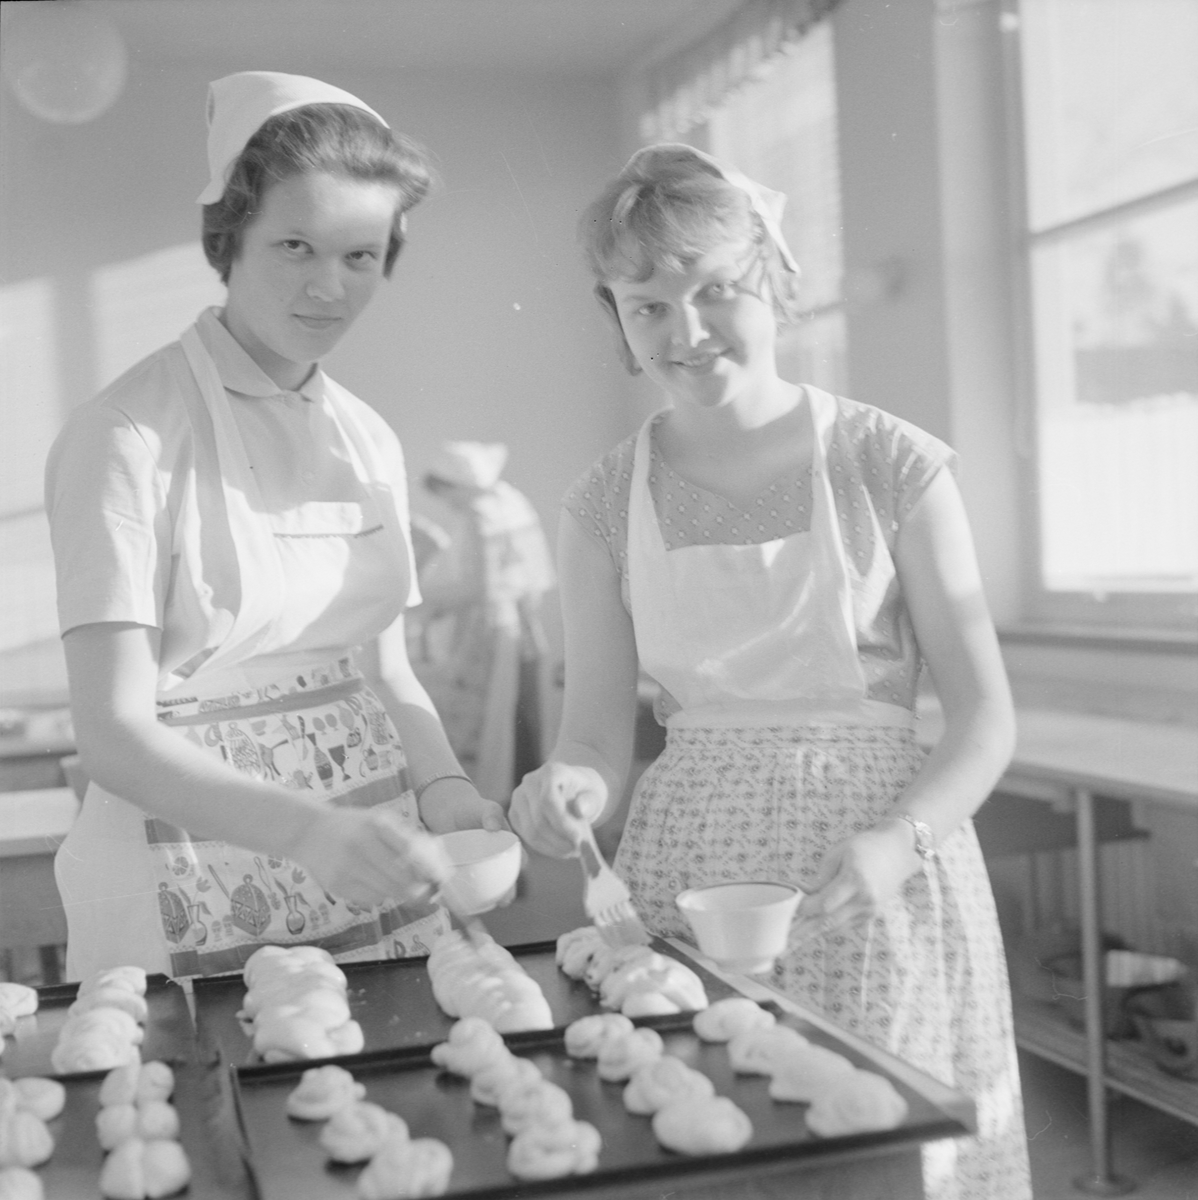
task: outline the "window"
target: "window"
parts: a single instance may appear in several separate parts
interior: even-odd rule
[[[1198,606],[1198,9],[1192,0],[1019,0],[1017,16],[1025,194],[1020,289],[1027,298],[1034,442],[1036,617],[1041,620],[1192,627]]]
[[[843,256],[832,25],[825,19],[771,59],[763,75],[735,91],[709,116],[707,133],[711,154],[733,164],[750,177],[788,196],[782,229],[802,269],[802,290],[806,311],[798,323],[784,333],[779,346],[779,366],[784,376],[842,394],[846,393],[846,331],[843,296]]]

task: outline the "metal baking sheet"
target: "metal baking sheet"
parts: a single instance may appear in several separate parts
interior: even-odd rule
[[[0,1071],[11,1077],[35,1075],[71,1078],[53,1071],[51,1055],[78,989],[77,982],[38,988],[39,1008],[34,1014],[18,1019],[14,1033],[5,1042]],[[148,975],[146,997],[148,1013],[144,1027],[145,1033],[140,1049],[143,1060],[159,1060],[174,1064],[188,1060],[192,1055],[195,1033],[184,990],[162,974]]]
[[[216,1136],[215,1082],[211,1073],[191,1064],[176,1069],[176,1088],[172,1100],[179,1113],[181,1125],[180,1140],[191,1164],[192,1178],[186,1194],[189,1200],[250,1200],[254,1195],[240,1155],[235,1124],[230,1126],[226,1137]],[[98,1182],[105,1153],[97,1140],[95,1124],[103,1075],[65,1078],[66,1103],[62,1114],[47,1124],[56,1145],[49,1160],[36,1169],[48,1198],[99,1196]]]
[[[455,1158],[448,1195],[476,1198],[524,1196],[603,1186],[688,1179],[701,1183],[704,1175],[720,1176],[731,1169],[824,1163],[854,1154],[970,1132],[967,1126],[897,1079],[892,1081],[909,1103],[906,1121],[895,1130],[820,1140],[804,1126],[805,1105],[776,1102],[769,1097],[766,1078],[736,1075],[729,1065],[726,1046],[703,1043],[688,1027],[662,1031],[666,1050],[711,1077],[718,1094],[728,1096],[748,1114],[755,1130],[751,1142],[737,1153],[688,1158],[663,1149],[654,1139],[649,1118],[629,1114],[622,1103],[623,1084],[602,1082],[592,1061],[577,1061],[566,1056],[560,1035],[545,1035],[518,1048],[549,1079],[569,1091],[577,1117],[595,1125],[604,1140],[596,1173],[540,1182],[520,1181],[506,1171],[507,1138],[495,1109],[473,1103],[466,1081],[439,1071],[424,1054],[381,1055],[350,1067],[367,1089],[366,1098],[404,1117],[413,1136],[436,1137],[449,1145]],[[251,1173],[263,1200],[337,1200],[354,1196],[360,1168],[330,1164],[318,1142],[322,1122],[299,1122],[285,1115],[285,1098],[298,1082],[306,1064],[274,1065],[254,1073],[236,1072],[239,1108]],[[845,1055],[857,1065],[876,1071],[876,1066],[849,1047],[791,1017],[782,1017],[816,1042]]]
[[[445,1039],[454,1021],[441,1010],[434,997],[425,958],[344,964],[352,1018],[361,1024],[365,1039],[364,1053],[388,1050],[425,1048]],[[246,991],[241,974],[194,980],[194,995],[200,1036],[215,1042],[230,1063],[246,1070],[264,1066],[237,1017]],[[529,975],[540,985],[548,1002],[558,1031],[581,1016],[604,1011],[589,986],[566,976],[555,963],[556,942],[548,941],[508,947]],[[732,987],[693,962],[685,962],[700,977],[711,1001],[737,994]],[[637,1023],[667,1027],[689,1019],[685,1014],[637,1019]],[[654,940],[652,949],[674,958],[680,957],[667,942]],[[512,1046],[542,1035],[518,1033],[505,1036]],[[333,1061],[351,1061],[357,1055]]]

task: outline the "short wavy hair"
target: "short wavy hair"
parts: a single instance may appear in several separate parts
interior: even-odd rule
[[[778,248],[743,190],[728,182],[713,166],[680,147],[663,147],[654,153],[638,155],[581,214],[577,233],[588,266],[596,282],[594,292],[603,309],[619,331],[622,362],[632,374],[640,372],[623,333],[610,283],[614,280],[644,282],[659,267],[678,271],[729,239],[755,242],[771,302],[780,325],[793,323],[803,310],[798,298],[798,277],[786,267]]]
[[[365,181],[393,184],[400,193],[383,265],[383,275],[388,278],[405,240],[406,213],[424,198],[435,179],[426,151],[415,142],[388,129],[370,114],[349,104],[322,103],[302,106],[271,117],[251,137],[233,165],[221,199],[202,208],[202,244],[207,259],[225,284],[240,250],[243,232],[260,210],[264,195],[269,186],[302,173],[322,172]]]

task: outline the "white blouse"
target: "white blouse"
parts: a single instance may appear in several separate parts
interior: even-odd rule
[[[46,500],[56,564],[60,629],[98,622],[129,622],[161,629],[161,692],[175,693],[231,629],[242,586],[219,481],[196,464],[214,461],[212,427],[184,402],[179,378],[189,370],[178,342],[147,357],[71,416],[48,457]],[[268,652],[236,672],[229,685],[255,684],[299,664],[325,661],[378,635],[406,605],[420,603],[410,545],[406,474],[400,442],[385,421],[364,403],[338,388],[339,403],[350,407],[377,451],[406,542],[406,571],[393,553],[361,554],[362,541],[386,536],[376,507],[351,465],[351,456],[330,404],[332,384],[317,367],[298,392],[282,391],[267,377],[220,322],[217,310],[207,310],[196,323],[200,338],[216,366],[279,550],[286,600]],[[359,541],[341,579],[312,579],[301,544],[311,537]]]

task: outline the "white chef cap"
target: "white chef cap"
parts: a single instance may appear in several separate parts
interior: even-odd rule
[[[275,72],[252,71],[233,74],[210,83],[207,108],[210,181],[196,201],[202,205],[215,203],[223,195],[231,168],[254,133],[272,116],[311,104],[332,103],[353,106],[370,114],[386,128],[390,128],[382,117],[358,98],[341,89],[310,77]]]
[[[776,246],[786,268],[797,276],[801,270],[782,233],[780,221],[788,198],[784,193],[766,187],[750,179],[735,168],[685,143],[657,143],[642,148],[633,154],[621,173],[622,177],[634,170],[642,172],[651,171],[653,159],[676,159],[689,156],[707,165],[728,183],[742,191],[748,198],[752,209],[760,219],[767,233]]]
[[[498,481],[508,456],[508,447],[501,443],[486,443],[467,441],[451,441],[443,444],[425,474],[456,485],[485,489],[491,488]]]

